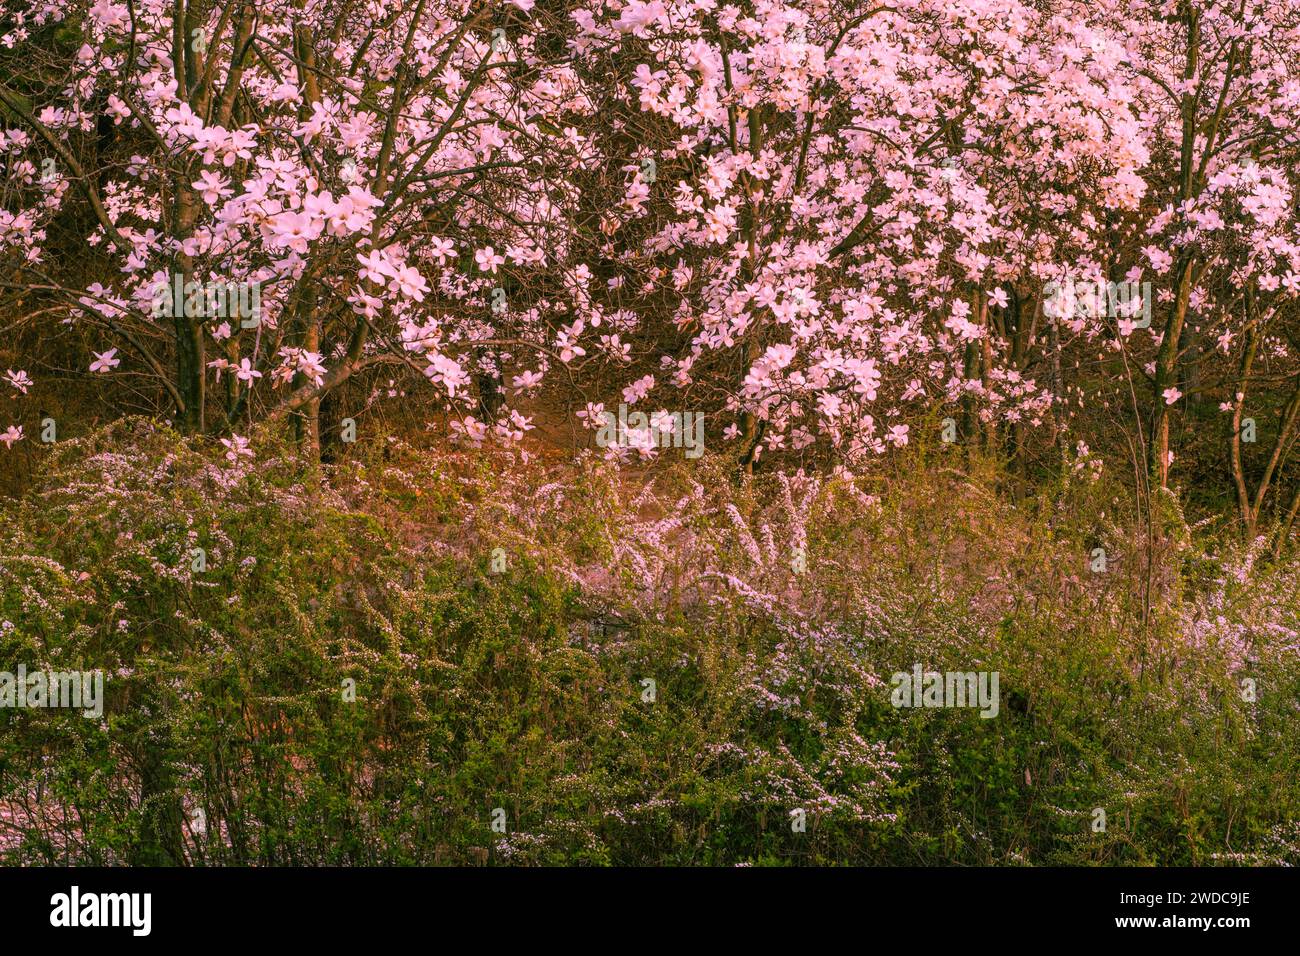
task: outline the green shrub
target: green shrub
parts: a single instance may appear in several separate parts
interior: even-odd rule
[[[1294,863],[1299,858],[1297,572],[1182,531],[1147,562],[1107,481],[1069,472],[1049,496],[1018,502],[934,466],[911,468],[873,485],[846,476],[736,481],[712,465],[662,474],[652,489],[628,488],[594,461],[537,486],[506,461],[420,452],[397,442],[358,448],[355,460],[322,473],[301,471],[284,449],[260,444],[254,461],[191,443],[152,423],[135,419],[56,448],[33,492],[6,505],[0,543],[0,666],[105,671],[104,720],[62,710],[0,709],[0,860],[9,863],[257,865],[300,864],[1153,864]],[[894,709],[889,675],[913,667],[1000,673],[1000,712],[991,720],[970,709]],[[1086,555],[1100,541],[1116,559],[1108,575],[1089,575]],[[492,572],[492,548],[508,553],[506,572]]]

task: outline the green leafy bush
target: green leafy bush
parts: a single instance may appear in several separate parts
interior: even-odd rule
[[[1297,571],[1183,532],[1162,553],[1139,554],[1106,480],[1075,470],[1040,499],[1017,502],[935,466],[907,468],[883,482],[799,476],[739,482],[705,464],[632,487],[595,462],[539,480],[486,456],[429,454],[390,440],[325,473],[303,472],[275,445],[258,445],[256,458],[199,445],[138,418],[56,448],[31,494],[6,504],[0,547],[0,666],[105,671],[104,719],[58,710],[0,709],[0,860],[9,863],[256,865],[469,863],[560,864],[1253,864],[1299,859]],[[912,669],[998,671],[1001,706],[991,720],[972,709],[895,709],[889,678]],[[1107,575],[1088,573],[1087,554],[1099,540],[1116,559]],[[504,572],[493,571],[493,548],[508,556]]]

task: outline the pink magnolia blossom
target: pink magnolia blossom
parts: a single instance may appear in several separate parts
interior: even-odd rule
[[[114,357],[118,349],[114,348],[102,353],[96,353],[96,359],[90,366],[90,372],[107,372],[114,368],[120,364],[120,360]]]

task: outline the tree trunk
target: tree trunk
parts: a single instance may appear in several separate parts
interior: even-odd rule
[[[1184,260],[1178,269],[1176,296],[1166,323],[1157,359],[1154,389],[1154,402],[1149,465],[1151,476],[1162,488],[1168,488],[1170,407],[1165,397],[1165,391],[1176,386],[1179,348],[1192,288],[1193,267],[1190,261]]]

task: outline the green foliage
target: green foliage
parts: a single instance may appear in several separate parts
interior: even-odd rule
[[[104,720],[64,710],[0,709],[0,862],[13,863],[256,865],[303,864],[1139,864],[1295,863],[1300,857],[1298,594],[1296,571],[1196,537],[1170,513],[1153,549],[1129,530],[1133,512],[1104,477],[1069,469],[1049,495],[1016,503],[933,462],[879,482],[745,479],[706,467],[663,475],[654,494],[628,489],[596,463],[534,489],[512,468],[477,457],[431,456],[390,441],[325,474],[301,474],[284,449],[259,445],[255,462],[234,464],[151,423],[134,419],[54,449],[38,487],[6,508],[0,543],[0,666],[106,671]],[[1001,709],[989,720],[972,709],[897,709],[890,704],[890,674],[924,669],[998,671]],[[1085,555],[1098,541],[1114,558],[1107,574],[1090,574]],[[793,547],[805,547],[807,572],[789,570]],[[507,571],[493,574],[488,552],[506,550]],[[1242,679],[1256,681],[1256,701],[1243,700]],[[1093,831],[1094,808],[1106,811],[1106,831]],[[495,809],[504,810],[505,834],[491,829]]]

